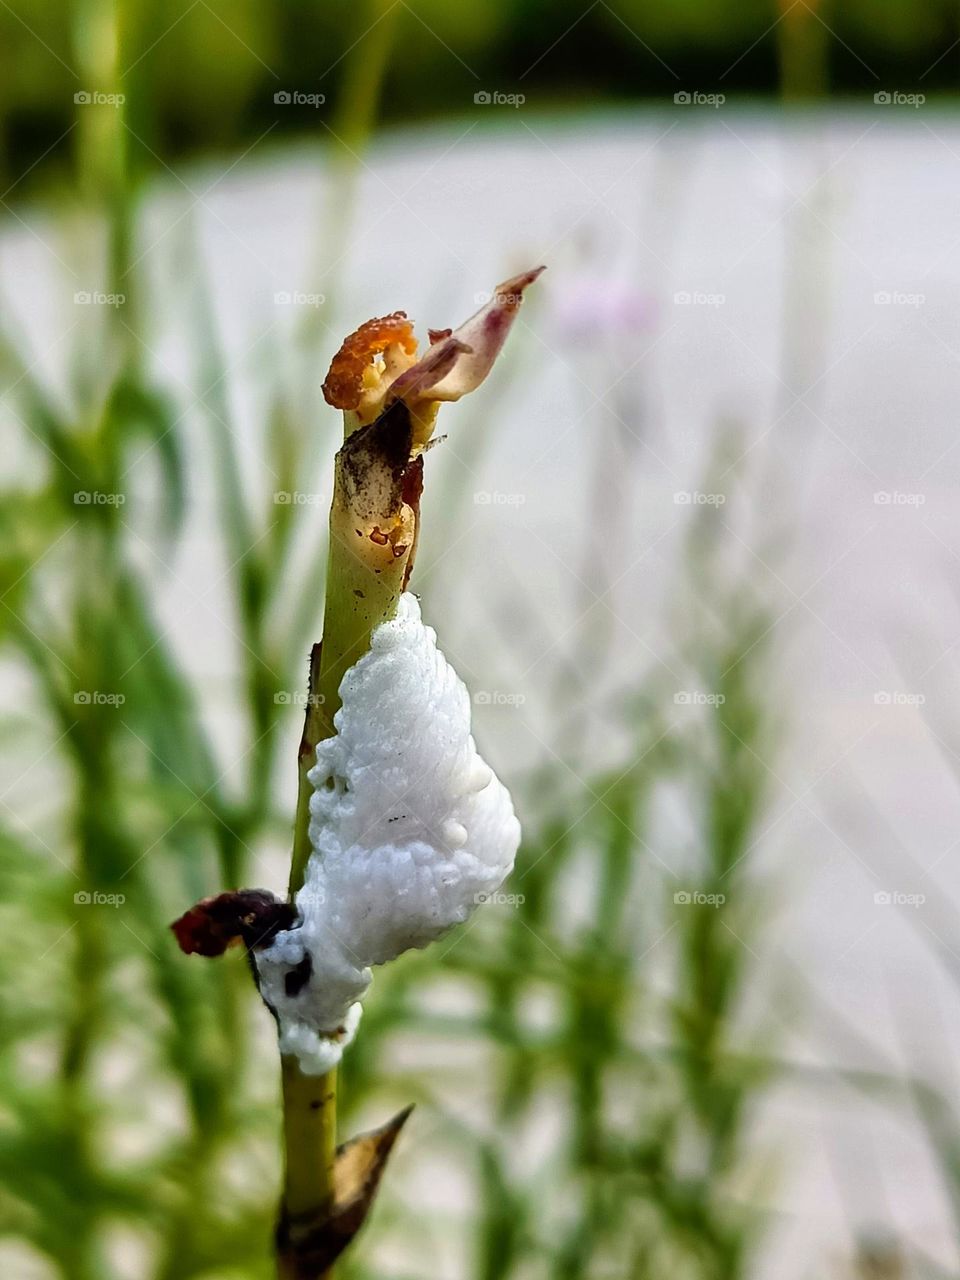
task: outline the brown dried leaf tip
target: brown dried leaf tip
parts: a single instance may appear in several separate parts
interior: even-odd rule
[[[282,1280],[315,1280],[324,1275],[357,1234],[368,1216],[395,1141],[414,1108],[409,1106],[379,1128],[354,1138],[338,1147],[334,1169],[334,1196],[332,1204],[322,1218],[311,1214],[308,1219],[289,1218],[284,1210],[277,1228],[277,1252]]]
[[[295,908],[266,890],[255,889],[224,893],[201,900],[170,926],[183,953],[213,957],[221,955],[232,943],[241,942],[249,949],[268,946],[278,932],[294,927],[298,918]]]

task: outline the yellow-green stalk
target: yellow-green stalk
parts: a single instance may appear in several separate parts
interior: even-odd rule
[[[335,734],[333,719],[339,704],[339,685],[346,671],[367,651],[374,628],[393,617],[411,567],[416,542],[420,461],[411,455],[413,447],[409,412],[400,401],[380,421],[360,430],[352,413],[345,414],[345,442],[336,459],[330,530],[323,638],[311,655],[310,685],[303,738],[300,745],[298,795],[289,890],[291,900],[302,885],[311,850],[308,836],[310,785],[307,775],[315,760],[316,743]],[[282,1064],[285,1169],[281,1219],[287,1232],[305,1236],[322,1225],[335,1196],[337,1069],[320,1076],[305,1076],[294,1057],[283,1057]],[[281,1255],[279,1276],[307,1280],[290,1266],[297,1265]]]

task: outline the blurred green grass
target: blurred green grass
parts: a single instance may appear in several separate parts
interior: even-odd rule
[[[352,112],[389,29],[394,52],[384,72],[383,122],[470,115],[476,90],[522,91],[538,110],[582,109],[586,103],[666,99],[682,88],[769,97],[787,90],[820,97],[829,90],[868,103],[879,86],[954,95],[960,66],[960,13],[946,0],[919,7],[906,0],[886,0],[879,9],[863,0],[844,5],[692,0],[654,7],[637,0],[609,0],[591,6],[570,0],[548,5],[531,0],[477,0],[453,6],[434,0],[368,0],[361,4],[323,4],[308,0],[172,0],[13,0],[0,6],[0,180],[24,194],[70,169],[75,92],[126,92],[131,100],[129,144],[149,162],[199,150],[243,149],[269,129],[277,133],[343,134],[342,115]],[[273,94],[291,89],[327,95],[323,112],[294,102],[278,110]],[[115,76],[108,83],[103,74],[113,36],[120,38]]]

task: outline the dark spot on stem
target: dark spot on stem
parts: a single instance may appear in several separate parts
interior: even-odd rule
[[[285,992],[288,997],[295,998],[309,982],[312,972],[312,957],[308,951],[299,963],[286,973],[284,980]]]

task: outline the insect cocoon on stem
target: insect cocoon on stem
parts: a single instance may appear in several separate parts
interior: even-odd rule
[[[403,594],[396,617],[374,630],[369,651],[346,673],[341,684],[335,736],[319,742],[309,779],[314,789],[310,804],[310,857],[303,886],[295,897],[299,925],[281,932],[255,956],[261,991],[279,1019],[281,1052],[297,1056],[303,1072],[318,1075],[334,1066],[357,1029],[361,1000],[371,980],[371,966],[387,963],[409,949],[423,947],[466,919],[478,903],[499,888],[513,865],[521,834],[508,791],[478,753],[471,733],[470,700],[465,686],[437,647],[434,630],[423,624],[416,596]]]

